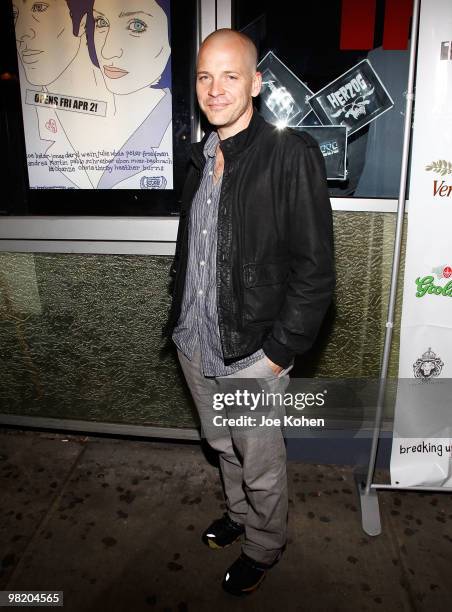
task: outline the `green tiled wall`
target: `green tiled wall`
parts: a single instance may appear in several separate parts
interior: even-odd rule
[[[161,334],[170,300],[166,286],[171,257],[126,255],[0,253],[0,413],[112,422],[180,427],[191,427],[196,424],[193,409],[172,349],[163,345]],[[335,304],[321,332],[318,343],[308,358],[297,360],[297,375],[340,377],[378,377],[384,334],[395,225],[395,214],[336,212],[334,216],[337,271],[337,286]],[[396,375],[399,323],[397,319],[390,373]]]

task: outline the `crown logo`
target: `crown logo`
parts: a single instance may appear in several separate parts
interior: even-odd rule
[[[417,359],[413,365],[414,377],[422,379],[427,379],[439,376],[441,374],[444,364],[440,357],[429,347],[428,350],[423,353],[421,357]]]

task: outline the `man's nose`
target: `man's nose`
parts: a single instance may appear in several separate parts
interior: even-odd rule
[[[109,29],[107,34],[103,45],[101,51],[102,57],[107,60],[118,58],[122,57],[123,53],[123,49],[119,41]]]
[[[212,78],[208,92],[211,96],[215,97],[220,95],[224,93],[224,89],[222,85],[221,80],[218,78]]]
[[[30,20],[26,18],[26,16],[21,17],[19,13],[16,22],[15,27],[15,31],[16,41],[20,43],[24,43],[28,40],[34,39],[36,35],[36,31],[31,27]]]

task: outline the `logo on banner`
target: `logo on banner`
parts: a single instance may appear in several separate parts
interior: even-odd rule
[[[423,353],[421,357],[416,360],[413,365],[413,370],[415,378],[427,380],[432,378],[437,377],[441,374],[444,364],[440,357],[429,348],[427,351]]]
[[[452,174],[452,162],[444,160],[438,160],[432,162],[425,167],[425,171],[431,171],[440,175],[444,176]],[[452,191],[452,185],[447,183],[444,179],[440,180],[435,179],[433,182],[433,197],[451,197]]]
[[[447,174],[452,174],[452,162],[444,160],[438,160],[432,162],[426,166],[425,171],[432,171],[441,175],[444,176]]]
[[[432,271],[436,276],[439,279],[444,278],[449,279],[452,275],[452,267],[448,265],[441,265],[432,269]]]
[[[452,280],[450,280],[443,286],[434,284],[434,275],[429,275],[422,277],[418,277],[415,281],[417,290],[416,291],[416,297],[422,298],[426,295],[434,295],[446,297],[452,297]],[[443,269],[442,278],[448,279],[450,276],[451,267],[447,266]],[[433,270],[436,274],[437,267]]]

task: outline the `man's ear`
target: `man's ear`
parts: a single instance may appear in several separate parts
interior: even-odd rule
[[[82,18],[80,22],[79,29],[77,36],[80,38],[81,36],[85,34],[86,30],[87,15],[85,14]]]
[[[257,97],[259,94],[261,90],[262,84],[262,75],[260,72],[256,72],[254,76],[253,75],[252,92],[252,97]]]

